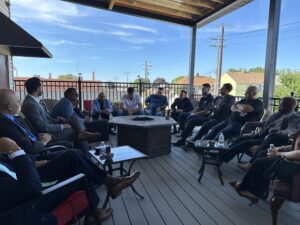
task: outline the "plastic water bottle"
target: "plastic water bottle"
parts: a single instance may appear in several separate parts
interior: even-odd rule
[[[222,131],[219,135],[218,139],[218,143],[220,147],[224,147],[225,143],[225,139],[223,134]]]
[[[106,150],[106,146],[104,142],[102,141],[100,145],[100,154],[105,152]]]

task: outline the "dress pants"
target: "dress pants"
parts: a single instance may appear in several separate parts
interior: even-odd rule
[[[200,129],[194,138],[194,141],[201,139],[211,128],[221,122],[217,121],[219,120],[214,119],[210,119],[210,120],[202,124],[202,125]]]
[[[187,122],[187,120],[191,113],[189,112],[182,112],[179,117],[178,119],[179,121],[179,130],[184,130],[186,122]]]
[[[232,121],[227,120],[227,121],[222,122],[210,129],[210,131],[205,135],[203,139],[208,140],[213,140],[217,138],[219,134],[220,133],[222,132],[226,140],[227,139],[231,138],[239,134],[242,127],[242,124]]]
[[[91,188],[93,184],[102,185],[107,176],[105,172],[99,168],[91,161],[84,155],[79,151],[75,149],[72,149],[61,154],[44,165],[37,168],[38,173],[42,182],[50,182],[56,180],[60,181],[65,180],[80,173],[84,173],[86,177],[90,186],[88,189],[90,195],[93,196],[93,201],[96,207],[99,201],[99,199],[93,188]],[[48,198],[43,204],[46,210],[52,209],[67,198],[70,194],[77,190],[81,188],[73,185],[68,189],[64,189],[55,194],[55,196],[51,195],[51,198]]]
[[[240,153],[246,152],[247,150],[253,146],[262,144],[262,143],[264,140],[264,136],[260,136],[256,135],[257,136],[242,136],[236,139],[229,148],[229,150],[224,152],[224,153],[221,157],[221,158],[224,162],[228,162],[234,158],[234,156]]]
[[[270,178],[271,180],[274,176],[282,181],[291,185],[293,177],[300,169],[299,164],[293,163],[291,161],[281,160],[277,157],[269,157],[271,158],[264,157],[266,158],[261,158],[255,161],[244,177],[239,187],[239,190],[249,191],[256,196],[265,200],[268,197]]]
[[[204,123],[208,121],[210,119],[206,116],[198,115],[193,115],[189,116],[185,127],[183,131],[181,136],[182,140],[186,140],[192,133],[193,130],[195,126],[200,126]]]

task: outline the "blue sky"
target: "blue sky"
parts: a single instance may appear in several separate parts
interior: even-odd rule
[[[143,66],[146,60],[153,66],[149,76],[152,81],[157,77],[163,77],[170,81],[180,75],[184,75],[188,73],[190,33],[190,28],[169,23],[125,15],[78,5],[57,0],[11,0],[12,5],[11,10],[13,20],[42,42],[53,55],[52,59],[27,58],[23,57],[14,57],[14,64],[20,76],[40,75],[46,78],[51,71],[53,78],[61,74],[82,72],[84,79],[91,79],[92,70],[96,72],[96,79],[104,81],[126,81],[125,72],[130,72],[129,81],[133,80],[139,75],[144,76]],[[264,66],[269,0],[254,0],[253,2],[226,16],[198,30],[197,39],[196,65],[195,72],[205,75],[214,77],[216,64],[216,48],[209,46],[215,44],[210,38],[220,36],[220,24],[225,23],[225,43],[223,67],[223,71],[232,68],[247,68],[259,66]],[[300,7],[300,1],[292,0],[282,0],[281,26],[277,64],[277,68],[283,68],[300,69],[299,61],[300,51],[300,15],[297,11]]]

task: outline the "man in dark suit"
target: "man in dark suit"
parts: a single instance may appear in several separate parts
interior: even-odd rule
[[[38,133],[49,133],[52,135],[53,141],[70,141],[75,143],[83,152],[87,152],[90,149],[86,140],[93,136],[91,133],[83,131],[78,133],[73,129],[70,124],[64,123],[66,122],[64,118],[58,117],[56,119],[52,119],[46,106],[44,102],[40,97],[42,94],[42,88],[40,78],[34,77],[27,80],[25,84],[26,89],[28,94],[25,98],[22,104],[21,110],[22,112],[30,122],[34,128]]]
[[[35,134],[22,124],[18,119],[14,117],[18,112],[20,105],[17,97],[14,91],[7,89],[0,89],[0,124],[1,122],[0,131],[0,137],[7,137],[13,140],[28,154],[35,155],[44,151],[46,148],[56,144],[62,144],[66,147],[71,147],[71,143],[67,142],[54,143],[51,138],[51,135],[46,133],[39,134]]]
[[[57,225],[56,221],[53,215],[45,213],[52,210],[64,201],[68,195],[66,195],[67,189],[64,193],[58,192],[53,196],[44,200],[41,208],[25,207],[15,208],[19,205],[41,195],[42,187],[42,182],[61,181],[81,173],[85,174],[89,184],[105,185],[110,195],[113,199],[119,196],[122,190],[132,184],[140,175],[139,171],[128,177],[116,178],[106,174],[106,172],[100,169],[91,161],[79,151],[67,151],[61,154],[42,166],[35,168],[33,162],[15,142],[8,138],[0,138],[0,204],[0,214],[15,209],[9,213],[2,217],[0,215],[0,224],[11,225]],[[112,209],[99,210],[99,218],[103,221],[109,217],[112,213]],[[99,199],[94,190],[90,187],[89,191],[94,200],[92,204],[98,205]],[[70,191],[69,195],[74,192],[70,186]]]
[[[220,92],[221,96],[216,97],[214,101],[212,112],[210,116],[210,120],[204,123],[193,139],[190,141],[194,142],[199,139],[200,139],[214,126],[228,119],[231,113],[231,108],[232,106],[235,102],[235,97],[229,94],[231,92],[233,87],[230,83],[226,83],[221,87]]]

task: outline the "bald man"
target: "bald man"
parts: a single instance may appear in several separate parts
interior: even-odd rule
[[[259,121],[263,114],[264,110],[262,101],[258,99],[257,100],[258,90],[256,86],[249,86],[245,93],[245,98],[231,106],[231,110],[232,112],[228,120],[220,123],[212,128],[208,133],[203,139],[210,140],[217,139],[219,134],[222,132],[226,140],[239,134],[242,127],[246,122],[250,122]]]
[[[0,137],[7,137],[15,141],[21,148],[25,150],[26,153],[34,155],[39,153],[43,151],[48,147],[55,144],[62,144],[66,146],[71,146],[71,143],[67,142],[63,142],[55,143],[53,142],[50,134],[46,133],[37,134],[32,132],[19,121],[14,117],[19,111],[20,106],[18,98],[13,90],[7,89],[0,89],[0,124],[1,122],[0,131]]]

